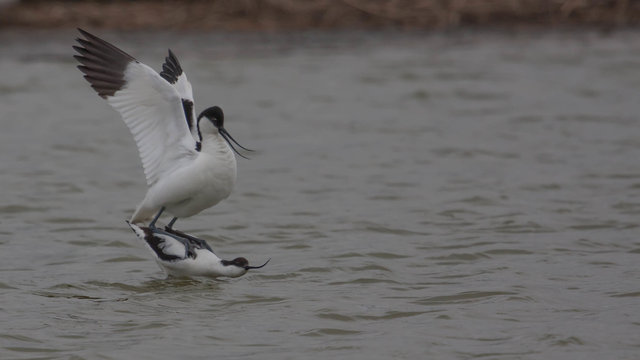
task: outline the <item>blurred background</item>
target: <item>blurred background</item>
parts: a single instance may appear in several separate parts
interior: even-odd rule
[[[0,359],[424,359],[640,359],[640,126],[638,94],[640,87],[640,0],[376,0],[66,1],[2,0],[0,12]],[[238,157],[238,181],[230,198],[178,224],[179,229],[207,240],[221,258],[247,257],[251,263],[272,262],[237,279],[167,279],[125,223],[147,190],[134,140],[117,113],[91,89],[78,70],[73,48],[78,26],[110,42],[158,71],[171,47],[193,85],[196,112],[217,104],[225,110],[225,128],[244,146],[257,150],[248,161]]]
[[[179,1],[163,0],[69,0],[65,1],[29,0],[1,0],[0,5],[4,6],[0,15],[0,26],[8,27],[55,28],[82,26],[117,29],[158,29],[259,30],[347,29],[451,29],[466,26],[494,27],[499,26],[535,26],[588,25],[608,28],[612,27],[638,24],[640,20],[640,2],[633,0],[374,0],[218,0],[214,1],[192,0]]]

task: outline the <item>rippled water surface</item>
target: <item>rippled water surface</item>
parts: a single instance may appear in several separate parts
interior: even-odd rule
[[[415,34],[359,33],[262,35],[171,33],[99,33],[158,70],[169,46],[178,55],[194,87],[197,109],[219,104],[226,111],[226,128],[245,146],[260,150],[249,160],[239,159],[239,181],[230,199],[178,225],[179,229],[204,237],[223,258],[246,256],[254,265],[272,257],[269,265],[235,280],[167,279],[124,222],[147,191],[133,139],[117,114],[87,86],[72,57],[73,31],[0,33],[0,159],[2,199],[0,206],[0,357],[4,359],[199,359],[392,359],[640,359],[640,126],[638,98],[640,86],[640,32],[601,33],[489,33]]]

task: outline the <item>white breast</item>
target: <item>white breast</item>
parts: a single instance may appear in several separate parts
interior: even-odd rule
[[[167,211],[173,215],[180,218],[192,216],[216,204],[229,196],[235,183],[237,174],[235,158],[231,157],[232,161],[222,161],[226,159],[213,157],[205,153],[200,153],[197,159],[187,167],[178,170],[161,180],[148,191],[148,203],[154,208],[165,206]]]

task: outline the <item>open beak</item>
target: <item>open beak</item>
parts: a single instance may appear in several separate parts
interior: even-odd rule
[[[225,128],[221,127],[218,130],[220,134],[227,142],[236,154],[237,154],[243,158],[248,159],[250,159],[249,158],[243,155],[234,147],[233,143],[234,143],[243,150],[252,152],[253,150],[244,147],[237,142],[228,132]]]
[[[270,261],[270,257],[263,265],[259,266],[245,266],[244,268],[247,270],[254,269],[258,269],[263,267]]]

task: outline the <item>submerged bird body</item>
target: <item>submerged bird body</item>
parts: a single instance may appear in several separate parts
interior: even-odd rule
[[[230,260],[222,260],[215,254],[204,240],[173,230],[166,229],[166,231],[144,227],[129,223],[129,225],[138,238],[142,239],[151,251],[160,267],[170,276],[185,277],[199,276],[214,277],[238,277],[244,275],[249,269],[257,269],[265,266],[268,262],[260,266],[249,266],[247,260],[241,257]]]
[[[148,192],[130,219],[131,223],[141,223],[165,211],[175,216],[170,225],[178,218],[192,216],[216,204],[229,196],[236,180],[236,160],[233,152],[238,153],[231,141],[242,148],[248,150],[237,143],[224,128],[224,114],[218,106],[208,108],[195,118],[192,88],[177,59],[171,51],[165,61],[162,72],[157,72],[111,44],[83,30],[79,30],[86,39],[76,39],[81,46],[73,46],[79,54],[74,57],[82,64],[77,67],[85,74],[85,78],[101,97],[105,98],[112,107],[119,112],[135,139],[141,158],[148,187]]]

